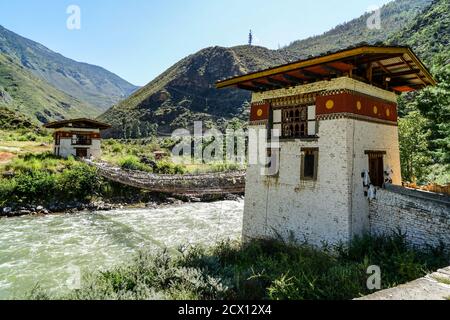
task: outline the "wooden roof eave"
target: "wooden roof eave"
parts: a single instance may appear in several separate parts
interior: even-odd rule
[[[416,65],[420,68],[426,79],[431,85],[436,85],[436,82],[429,71],[415,55],[410,48],[404,47],[377,47],[366,46],[347,50],[324,56],[309,59],[257,72],[252,73],[245,75],[218,82],[216,85],[217,89],[235,86],[240,83],[253,81],[259,79],[287,73],[287,72],[300,71],[304,71],[302,69],[322,64],[323,65],[347,58],[355,57],[359,55],[370,54],[378,54],[397,55],[401,56],[407,54]]]
[[[92,124],[92,128],[103,130],[104,130],[108,129],[112,127],[111,125],[94,120],[86,118],[78,118],[80,119],[75,119],[59,121],[56,121],[45,124],[44,127],[48,129],[58,129],[66,127],[70,123],[74,124],[82,122],[84,122]],[[75,125],[74,128],[78,128]]]
[[[437,82],[432,75],[428,69],[422,62],[421,60],[417,58],[417,57],[414,53],[410,48],[407,48],[407,50],[411,59],[412,59],[417,66],[421,69],[424,74],[426,79],[430,82],[430,84],[434,86],[437,85]]]

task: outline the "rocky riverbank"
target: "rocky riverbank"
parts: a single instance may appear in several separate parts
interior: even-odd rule
[[[114,201],[108,200],[97,200],[86,203],[76,201],[63,203],[58,202],[52,203],[46,206],[40,205],[19,205],[12,207],[0,207],[0,218],[5,217],[9,218],[30,215],[40,216],[44,215],[60,213],[76,213],[82,211],[107,211],[128,208],[138,208],[142,209],[146,208],[155,209],[170,206],[182,205],[187,203],[204,202],[210,202],[226,200],[235,200],[242,199],[243,195],[226,194],[219,196],[209,196],[197,197],[181,195],[177,195],[169,196],[161,194],[155,194],[142,199],[115,199]]]

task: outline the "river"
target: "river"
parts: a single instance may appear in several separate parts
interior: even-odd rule
[[[23,298],[36,284],[53,293],[62,293],[67,292],[73,270],[78,270],[81,274],[110,268],[118,264],[126,263],[139,248],[151,248],[156,250],[163,247],[176,248],[181,245],[194,244],[211,245],[222,240],[231,239],[239,239],[241,235],[244,200],[240,201],[224,201],[212,203],[194,203],[173,207],[153,209],[118,210],[106,212],[84,212],[68,215],[51,215],[40,217],[27,217],[0,219],[0,299]]]

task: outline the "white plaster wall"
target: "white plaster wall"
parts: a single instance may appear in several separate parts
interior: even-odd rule
[[[305,242],[317,246],[321,246],[326,243],[331,244],[348,241],[350,236],[350,227],[349,196],[350,182],[348,174],[347,149],[347,128],[345,119],[321,121],[319,128],[319,134],[322,138],[317,141],[308,141],[296,140],[281,142],[280,163],[280,171],[277,177],[265,177],[260,174],[261,166],[254,165],[249,167],[247,177],[246,201],[244,219],[244,239],[274,237],[280,236],[284,239],[294,238],[297,242]],[[318,181],[304,181],[300,180],[301,162],[301,147],[319,147]]]
[[[70,156],[70,155],[74,156],[76,155],[75,150],[72,145],[71,142],[71,138],[66,138],[68,139],[61,138],[59,148],[60,148],[59,155],[62,157],[66,158]]]
[[[101,147],[101,140],[97,139],[93,139],[92,142],[92,144],[88,151],[88,157],[100,158],[102,154]]]
[[[397,185],[401,185],[401,174],[398,135],[398,127],[390,125],[381,124],[357,120],[347,119],[348,137],[349,156],[348,161],[353,164],[353,171],[348,174],[353,177],[352,202],[351,206],[352,218],[352,237],[369,232],[369,206],[368,199],[364,195],[363,181],[361,177],[362,172],[369,169],[369,161],[368,156],[364,152],[368,150],[383,151],[387,152],[383,159],[385,171],[390,167],[393,171],[393,184]]]
[[[66,128],[61,128],[56,130],[56,131],[61,132],[71,132],[75,131],[78,132],[95,133],[100,133],[100,130],[98,129],[86,129],[82,128],[64,127]]]
[[[71,138],[66,139],[62,138],[60,140],[60,145],[58,146],[54,146],[54,150],[56,150],[55,148],[60,148],[59,155],[62,157],[66,158],[70,156],[71,155],[75,157],[76,155],[76,150],[77,146],[72,145],[71,140]],[[78,146],[81,148],[87,148],[88,151],[87,154],[88,157],[100,158],[102,154],[101,147],[101,140],[97,139],[93,139],[92,141],[92,145],[90,146]]]

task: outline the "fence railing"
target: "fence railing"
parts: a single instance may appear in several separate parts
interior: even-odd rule
[[[418,186],[417,184],[413,183],[404,183],[404,187],[419,190],[435,193],[450,195],[450,184],[444,185],[433,184],[429,184],[424,186]]]

